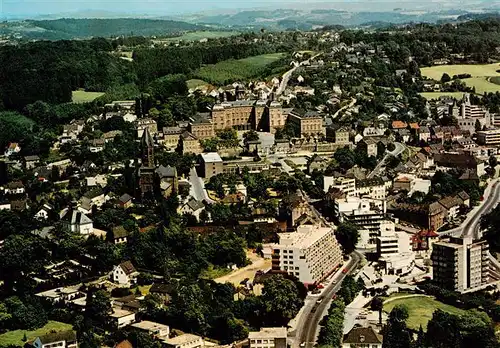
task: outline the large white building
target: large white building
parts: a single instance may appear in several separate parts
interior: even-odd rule
[[[480,145],[499,145],[500,143],[500,129],[494,129],[490,130],[486,130],[477,132],[477,140]]]
[[[248,339],[250,348],[287,348],[287,328],[283,327],[274,327],[272,328],[263,328],[259,331],[253,332],[249,332],[249,335]]]
[[[383,265],[387,274],[406,274],[410,272],[414,266],[415,254],[412,250],[410,242],[410,235],[403,231],[396,232],[395,227],[395,223],[389,220],[385,220],[381,223],[380,234],[376,239],[377,245],[377,254],[379,257],[379,263]]]
[[[313,284],[321,281],[333,272],[342,262],[342,254],[340,246],[337,241],[333,228],[308,225],[298,226],[297,232],[279,234],[279,243],[274,248],[272,258],[272,266],[273,270],[278,270],[287,272],[291,275],[295,276],[302,282],[306,284]]]
[[[342,177],[334,177],[324,176],[324,192],[328,192],[331,187],[336,188],[347,195],[352,196],[356,195],[356,181],[354,178]]]

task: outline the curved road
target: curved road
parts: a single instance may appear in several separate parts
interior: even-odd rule
[[[349,270],[347,274],[342,273],[333,281],[326,287],[321,296],[317,299],[322,301],[319,303],[316,302],[312,308],[308,308],[307,312],[303,314],[305,317],[305,321],[303,327],[298,327],[297,329],[294,347],[298,347],[299,343],[305,342],[305,348],[314,348],[316,341],[316,334],[318,331],[319,324],[326,312],[327,307],[330,305],[332,297],[340,288],[342,282],[346,275],[354,272],[362,257],[358,252],[354,252],[351,259],[348,264],[343,266],[348,268]]]
[[[293,73],[298,67],[294,67],[283,74],[281,83],[280,84],[276,92],[276,95],[281,95],[285,90],[288,84],[290,78]],[[322,54],[322,52],[321,52],[306,60],[299,63],[299,66],[303,66],[306,62],[311,62],[309,61],[313,60]]]
[[[390,156],[398,157],[406,148],[403,144],[395,142],[394,143],[395,147],[394,151],[390,152],[388,150],[387,152],[383,159],[379,162],[375,168],[367,177],[369,179],[373,178],[376,175],[378,175],[385,163],[389,157]]]

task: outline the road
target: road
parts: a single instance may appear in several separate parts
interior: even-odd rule
[[[339,115],[339,113],[354,106],[356,104],[357,100],[358,99],[352,98],[351,102],[347,105],[346,105],[338,110],[337,111],[331,118],[334,119]]]
[[[326,311],[330,304],[333,296],[340,288],[342,281],[348,275],[340,272],[340,275],[326,287],[322,294],[317,299],[320,303],[316,303],[311,307],[306,308],[306,310],[303,314],[303,320],[299,324],[296,331],[296,337],[293,348],[297,348],[303,342],[305,342],[305,348],[314,348],[316,341],[316,337],[318,330],[320,321],[326,313]],[[348,274],[354,273],[362,257],[361,253],[355,252],[351,255],[351,259],[346,266],[349,270]]]
[[[285,90],[288,84],[290,78],[295,70],[299,67],[294,67],[283,74],[281,83],[280,84],[276,92],[277,96],[281,95]],[[323,53],[321,52],[305,61],[301,62],[299,66],[302,66],[321,55]]]
[[[395,142],[394,141],[395,149],[391,152],[387,151],[386,155],[384,157],[378,164],[373,171],[369,174],[367,178],[372,178],[375,176],[380,174],[381,170],[385,165],[385,163],[389,158],[391,156],[398,157],[406,148],[403,144]]]
[[[448,235],[455,236],[472,237],[476,239],[481,238],[479,224],[480,226],[480,220],[482,216],[488,213],[497,205],[500,200],[500,186],[497,180],[493,180],[488,185],[483,195],[483,201],[480,206],[473,209],[473,210],[459,227],[437,233],[444,236]]]

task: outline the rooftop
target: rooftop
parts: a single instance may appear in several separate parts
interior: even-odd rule
[[[222,163],[223,162],[220,156],[217,152],[211,152],[209,153],[202,153],[201,156],[202,158],[205,163],[211,163],[218,162]]]
[[[174,346],[186,344],[198,341],[203,339],[199,336],[191,334],[184,334],[171,338],[166,338],[162,340],[165,343],[169,345],[176,345]]]
[[[284,327],[274,327],[272,328],[263,328],[262,327],[260,331],[253,332],[249,332],[249,339],[276,338],[286,338],[287,336],[287,329]]]
[[[328,227],[323,227],[308,225],[304,225],[297,228],[297,232],[285,233],[279,233],[279,245],[282,246],[295,247],[300,249],[304,249],[309,247],[329,233],[333,233],[332,229]]]
[[[114,318],[121,318],[130,315],[134,314],[133,312],[126,310],[117,308],[113,308],[113,312],[110,316]]]
[[[367,344],[365,345],[374,344],[378,344],[382,343],[382,336],[376,333],[374,329],[370,327],[365,328],[363,327],[354,327],[349,333],[344,336],[343,343],[352,344]]]
[[[168,331],[169,330],[169,326],[155,322],[145,320],[140,322],[132,324],[131,326],[137,328],[144,330],[150,331],[157,330],[164,330]]]

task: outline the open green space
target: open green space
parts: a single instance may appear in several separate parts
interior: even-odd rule
[[[467,86],[476,88],[475,89],[477,94],[481,94],[500,91],[500,85],[490,82],[488,77],[471,77],[473,78],[469,78],[461,80],[462,82],[466,83]]]
[[[421,73],[422,75],[436,80],[440,80],[443,74],[446,73],[452,77],[455,75],[464,74],[469,74],[474,77],[500,76],[500,74],[496,71],[500,69],[500,63],[493,63],[495,64],[475,65],[467,65],[463,64],[455,65],[442,65],[424,68],[421,68]]]
[[[198,70],[195,74],[197,78],[216,85],[223,85],[240,80],[244,80],[261,75],[269,64],[273,63],[285,56],[285,53],[274,53],[272,54],[267,54],[250,57],[238,60],[233,60],[233,59],[220,62],[216,64],[204,66]]]
[[[427,100],[437,99],[442,96],[447,96],[452,97],[456,99],[462,99],[464,93],[462,92],[424,92],[419,94]]]
[[[187,81],[186,82],[189,89],[190,89],[202,86],[209,84],[208,83],[202,80],[198,79],[191,79]]]
[[[405,305],[408,309],[409,317],[407,321],[408,328],[418,330],[421,324],[425,331],[428,322],[432,319],[432,316],[435,310],[440,309],[446,312],[457,315],[463,314],[464,310],[442,303],[430,297],[420,296],[419,297],[403,298],[394,300],[388,303],[384,304],[384,311],[388,313],[397,305]]]
[[[33,339],[37,337],[51,332],[52,330],[57,331],[63,331],[72,329],[72,325],[55,321],[50,321],[43,327],[32,331],[26,330],[18,330],[10,331],[0,335],[0,346],[6,346],[11,345],[20,346],[24,346],[25,342],[22,340],[25,333],[28,340]]]
[[[90,102],[103,95],[105,94],[102,92],[88,92],[80,90],[78,90],[72,92],[72,101],[75,103],[81,103]]]
[[[192,32],[188,32],[180,36],[165,39],[164,41],[196,41],[204,39],[210,39],[233,36],[239,34],[238,32],[234,31],[196,31]]]

